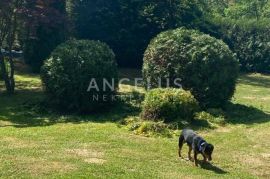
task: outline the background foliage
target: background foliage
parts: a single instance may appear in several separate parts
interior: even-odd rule
[[[216,1],[210,0],[201,1],[197,0],[166,0],[162,1],[150,0],[146,1],[142,0],[116,0],[112,1],[102,0],[69,0],[65,1],[53,0],[48,0],[46,4],[36,0],[26,0],[27,4],[35,13],[28,17],[27,23],[30,28],[26,29],[22,38],[24,43],[25,61],[33,66],[35,71],[38,71],[44,60],[56,46],[70,36],[80,39],[99,40],[105,42],[114,50],[118,64],[123,67],[141,67],[144,52],[151,39],[161,32],[169,29],[173,29],[179,27],[185,27],[199,30],[210,35],[225,40],[238,56],[242,64],[243,59],[252,54],[245,55],[238,53],[244,49],[246,45],[237,50],[234,48],[240,44],[229,37],[228,33],[233,33],[234,36],[249,36],[256,41],[261,41],[259,36],[265,36],[268,32],[264,28],[260,29],[259,21],[263,21],[268,24],[270,16],[270,4],[268,0],[262,0],[258,1],[250,0],[239,0],[235,1],[219,0]],[[244,44],[253,43],[251,49],[243,51],[261,51],[259,56],[266,56],[268,50],[261,50],[257,42],[250,42],[250,40]],[[265,69],[261,70],[259,68],[257,64],[248,65],[244,62],[242,70],[252,71],[267,72]],[[256,29],[242,27],[247,20],[252,20]],[[248,32],[238,32],[234,27],[230,27],[228,32],[228,20],[230,25],[238,22],[238,29],[244,29]],[[262,58],[258,57],[247,57],[253,61]],[[253,33],[254,29],[258,31],[259,35]],[[42,18],[36,14],[45,14]],[[262,48],[267,49],[265,42]],[[256,66],[258,67],[244,67],[246,66]]]
[[[264,19],[258,21],[254,19],[252,20],[235,20],[235,21],[224,19],[221,21],[219,20],[215,22],[220,25],[220,35],[223,40],[229,45],[232,51],[236,53],[240,63],[241,70],[247,72],[251,72],[270,73],[270,36],[266,34],[270,34],[270,24],[268,20]]]
[[[62,0],[49,0],[45,1],[27,0],[25,6],[25,11],[28,13],[25,17],[25,21],[23,24],[24,28],[25,29],[21,30],[20,37],[23,45],[24,55],[25,62],[31,66],[34,72],[39,72],[44,60],[48,58],[51,52],[61,43],[67,38],[67,28],[68,22],[66,16],[66,2]]]
[[[76,33],[78,38],[97,39],[108,43],[112,48],[116,54],[118,62],[121,66],[130,66],[137,67],[141,65],[144,51],[150,41],[155,35],[164,30],[181,26],[192,26],[196,27],[196,24],[202,21],[202,11],[197,0],[167,0],[161,1],[151,0],[147,1],[143,0],[117,0],[113,1],[101,0],[89,0],[87,1],[73,0],[72,12],[72,16],[74,19]]]

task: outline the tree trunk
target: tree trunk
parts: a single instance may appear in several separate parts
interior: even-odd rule
[[[4,79],[6,89],[9,94],[10,94],[14,93],[14,89],[12,89],[12,85],[10,80],[9,77],[7,70],[5,60],[4,62],[4,57],[1,51],[0,52],[0,65],[3,79]]]
[[[15,86],[14,71],[15,73],[14,67],[14,63],[12,55],[12,47],[11,45],[9,52],[9,57],[8,61],[9,59],[9,63],[10,71],[8,73],[8,77],[10,86],[10,90],[9,93],[12,94],[13,94],[15,90]]]

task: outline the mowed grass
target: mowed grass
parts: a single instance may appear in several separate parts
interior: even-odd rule
[[[179,160],[177,156],[177,137],[169,138],[146,137],[135,135],[124,127],[120,127],[118,122],[128,117],[138,115],[140,111],[136,105],[120,103],[106,113],[80,116],[75,114],[71,115],[56,114],[42,107],[42,101],[44,97],[38,75],[21,74],[16,76],[18,87],[15,96],[9,96],[3,93],[3,83],[0,81],[0,177],[29,178],[124,178],[259,178],[270,178],[270,142],[269,138],[270,130],[270,76],[255,74],[241,76],[233,102],[226,110],[227,125],[215,129],[201,128],[198,132],[215,146],[212,165],[206,165],[196,168],[193,163],[185,160]],[[130,93],[135,89],[127,83],[121,86],[121,93]],[[187,157],[187,147],[184,147],[183,154]],[[128,70],[124,70],[122,76],[128,76]],[[138,89],[139,93],[143,93],[143,89]],[[131,76],[136,76],[134,70]]]

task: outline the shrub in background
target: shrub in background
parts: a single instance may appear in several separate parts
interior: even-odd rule
[[[195,112],[196,112],[200,109],[197,101],[190,92],[182,90],[183,89],[163,88],[165,89],[157,88],[159,89],[154,89],[147,92],[145,99],[143,103],[141,118],[145,120],[150,120],[155,121],[164,120],[164,122],[175,122],[173,121],[181,122],[178,120],[183,120],[190,121],[193,117]]]
[[[111,96],[116,92],[118,82],[117,80],[118,76],[117,67],[113,51],[105,44],[99,41],[77,40],[72,40],[58,46],[52,53],[50,58],[45,63],[42,69],[41,76],[44,87],[50,101],[54,104],[60,106],[66,110],[74,110],[82,112],[95,111],[99,110],[102,107],[112,102]],[[107,87],[106,90],[103,90],[103,78],[111,82],[115,78],[114,91]],[[87,91],[88,88],[92,79],[95,79],[99,89]],[[93,99],[94,95],[99,97],[98,101]],[[104,94],[106,96],[106,100],[102,100]]]
[[[232,51],[236,53],[240,63],[241,70],[245,72],[251,72],[270,73],[270,24],[268,21],[262,20],[259,21],[255,20],[241,20],[235,21],[223,19],[215,22],[220,28],[220,33],[221,38],[225,40],[224,41],[228,43]]]
[[[167,31],[160,34],[151,41],[144,55],[144,59],[143,74],[144,80],[148,87],[153,88],[158,87],[160,82],[163,85],[167,85],[166,80],[170,79],[170,87],[176,87],[174,83],[174,79],[180,78],[183,89],[190,90],[190,91],[200,103],[202,107],[219,107],[224,105],[226,101],[230,100],[234,93],[238,74],[238,62],[229,48],[223,41],[219,40],[195,30],[188,30],[180,27],[179,29]]]

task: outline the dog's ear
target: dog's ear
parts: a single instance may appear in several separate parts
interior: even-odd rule
[[[214,150],[214,146],[211,144],[209,144],[209,148],[212,152]]]

